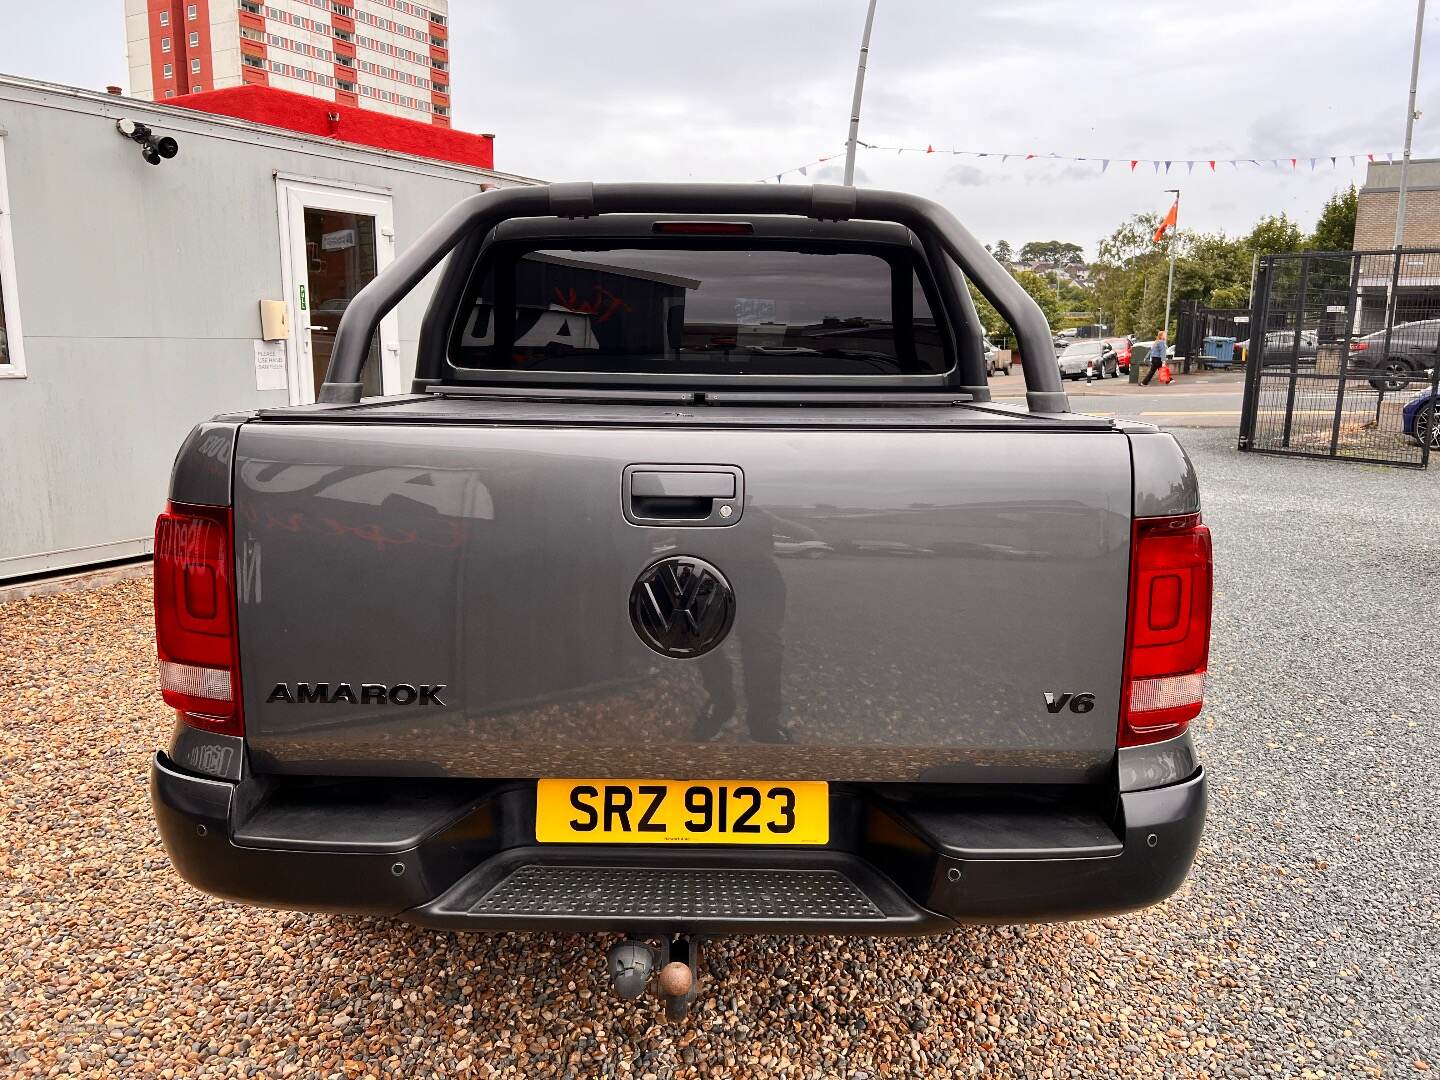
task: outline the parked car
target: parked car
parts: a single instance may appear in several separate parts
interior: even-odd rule
[[[1432,393],[1428,388],[1406,405],[1403,411],[1403,431],[1421,445],[1427,442],[1432,450],[1440,450],[1440,420],[1431,408]],[[1440,402],[1436,402],[1436,409],[1440,409]]]
[[[1023,364],[1028,412],[942,392],[980,374],[956,363],[974,314],[947,283],[957,263],[1015,329],[1022,355],[1041,356],[1050,333],[1039,307],[940,205],[909,194],[825,186],[568,183],[487,191],[448,211],[347,306],[319,396],[324,405],[227,414],[197,425],[179,451],[154,544],[154,589],[160,692],[177,714],[169,744],[150,761],[151,804],[170,861],[190,884],[235,903],[389,917],[444,930],[604,932],[613,935],[605,969],[621,997],[655,993],[678,1019],[693,1001],[704,934],[939,934],[957,926],[1097,917],[1150,905],[1175,891],[1191,867],[1206,814],[1206,780],[1187,726],[1201,712],[1211,624],[1211,548],[1194,471],[1175,438],[1148,425],[1073,414],[1054,367]],[[418,333],[414,393],[361,399],[368,344],[382,319],[432,270],[437,276]],[[598,319],[573,299],[608,294],[625,297]],[[212,921],[243,927],[243,916],[212,906]]]
[[[1114,352],[1118,372],[1128,374],[1130,366],[1132,353],[1132,342],[1130,337],[1109,337],[1102,339],[1105,343],[1109,344]]]
[[[1312,366],[1318,354],[1318,335],[1316,329],[1301,330],[1298,354],[1294,352],[1295,334],[1294,330],[1280,330],[1267,332],[1264,339],[1265,343],[1263,358],[1263,367],[1290,366],[1293,358],[1297,355],[1301,366]],[[1235,342],[1234,353],[1237,362],[1244,363],[1248,359],[1249,339]]]
[[[1400,390],[1412,385],[1414,374],[1432,369],[1440,355],[1440,318],[1413,321],[1394,325],[1389,332],[1381,330],[1353,340],[1350,346],[1350,367],[1359,371],[1376,371],[1381,377],[1369,380],[1376,389]]]
[[[1094,367],[1097,377],[1118,376],[1118,359],[1116,351],[1107,339],[1083,339],[1070,344],[1056,359],[1062,378],[1080,379],[1085,377],[1087,368]]]

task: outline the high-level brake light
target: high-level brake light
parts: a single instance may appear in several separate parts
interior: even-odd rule
[[[1209,648],[1213,570],[1210,532],[1197,514],[1134,520],[1132,540],[1130,602],[1118,743],[1122,746],[1141,745],[1178,736],[1202,709]]]
[[[156,521],[154,552],[154,589],[157,650],[163,699],[178,710],[185,722],[200,729],[231,735],[243,735],[236,634],[231,515],[229,508],[171,503]]]
[[[658,234],[703,235],[752,235],[754,231],[753,224],[746,222],[709,221],[666,221],[654,223],[653,231]]]

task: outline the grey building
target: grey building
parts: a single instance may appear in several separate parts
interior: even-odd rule
[[[342,143],[182,108],[0,76],[0,476],[0,580],[147,554],[174,452],[193,423],[216,413],[312,401],[341,315],[358,289],[457,200],[488,187],[534,183],[525,178]],[[374,348],[370,393],[408,389],[428,282],[386,319]],[[140,123],[178,143],[178,155],[155,166],[116,128]]]

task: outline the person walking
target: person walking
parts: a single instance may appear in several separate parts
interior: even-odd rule
[[[1166,331],[1161,328],[1150,350],[1149,357],[1149,370],[1141,381],[1142,385],[1148,386],[1165,362],[1167,354]]]

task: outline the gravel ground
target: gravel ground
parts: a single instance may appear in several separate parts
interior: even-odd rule
[[[1186,432],[1218,543],[1218,604],[1209,709],[1196,730],[1213,779],[1211,820],[1196,871],[1175,898],[1149,911],[1087,924],[970,929],[916,942],[808,938],[714,941],[698,1014],[678,1027],[610,997],[601,978],[602,939],[559,935],[455,936],[388,922],[240,909],[196,894],[172,875],[149,818],[143,764],[171,723],[154,686],[147,580],[0,605],[0,1075],[321,1076],[830,1076],[1418,1076],[1440,1067],[1440,855],[1440,750],[1432,733],[1440,655],[1434,570],[1440,563],[1439,475],[1234,455],[1229,432]]]

